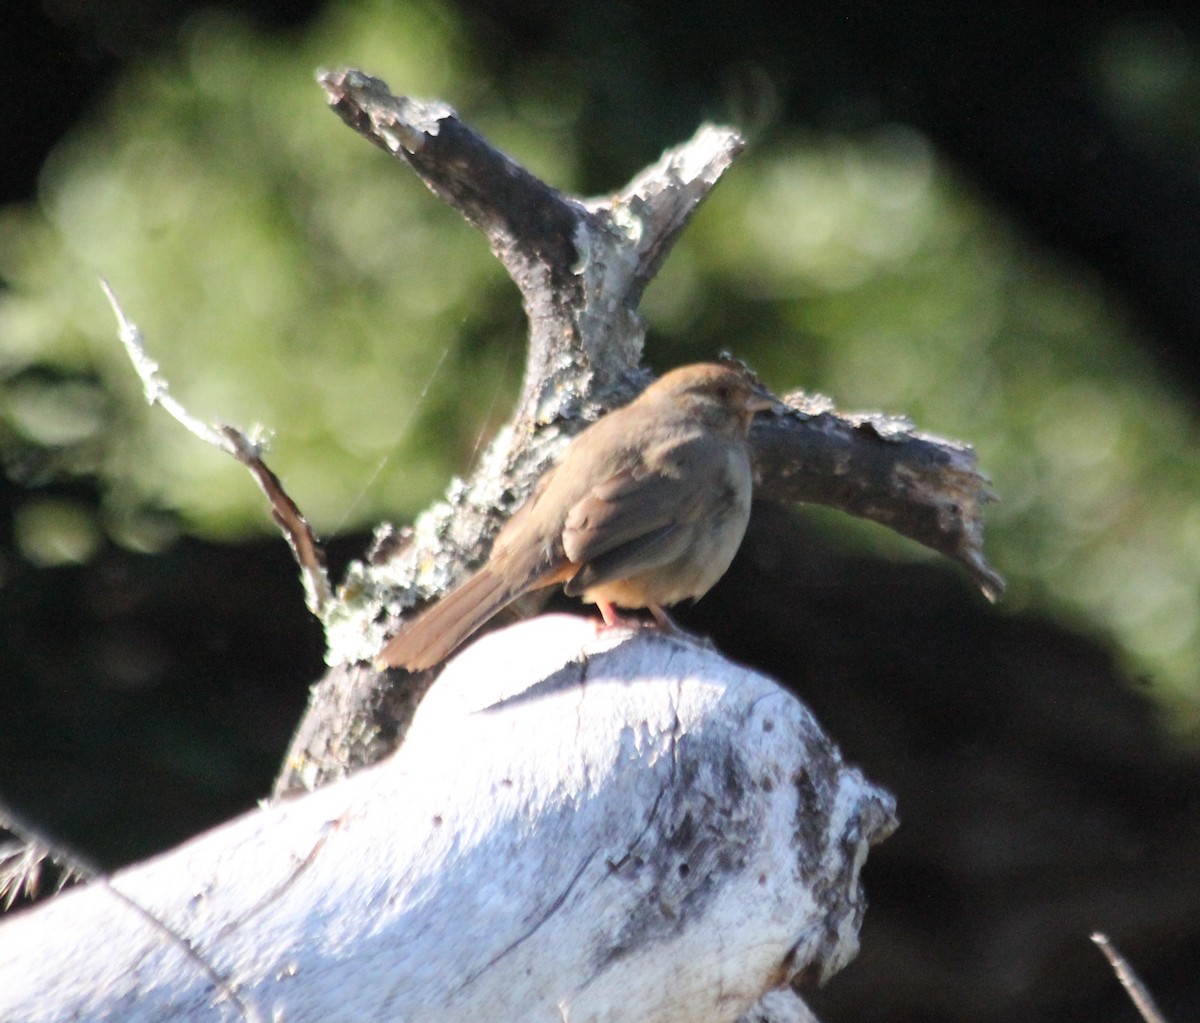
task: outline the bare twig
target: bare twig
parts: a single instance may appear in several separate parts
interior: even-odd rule
[[[323,618],[330,605],[332,593],[325,567],[324,553],[313,531],[274,473],[268,468],[262,458],[261,443],[237,428],[227,425],[211,426],[193,416],[171,395],[166,380],[161,376],[158,365],[147,353],[140,328],[126,316],[108,282],[101,278],[101,285],[118,320],[121,340],[142,383],[144,395],[148,404],[160,407],[198,438],[232,456],[248,468],[268,498],[274,519],[288,541],[300,567],[309,609],[319,618]]]
[[[1096,932],[1091,935],[1091,939],[1100,949],[1108,961],[1115,975],[1143,1019],[1148,1023],[1166,1023],[1165,1017],[1161,1013],[1149,992],[1128,962],[1104,933]]]

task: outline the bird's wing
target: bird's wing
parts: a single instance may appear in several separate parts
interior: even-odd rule
[[[702,435],[680,439],[651,453],[641,464],[615,474],[592,489],[569,510],[562,533],[563,549],[569,561],[581,568],[566,585],[568,595],[578,595],[591,587],[613,579],[626,578],[675,560],[685,552],[692,531],[687,527],[723,499],[704,484],[707,477],[719,480],[726,456],[724,445],[712,443]]]

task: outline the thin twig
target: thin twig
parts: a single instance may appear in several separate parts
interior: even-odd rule
[[[100,282],[119,323],[121,340],[142,384],[147,404],[159,406],[196,437],[232,456],[249,469],[269,501],[273,517],[291,547],[300,569],[306,593],[306,604],[316,617],[323,618],[332,598],[332,590],[327,575],[323,548],[298,507],[285,491],[279,480],[262,459],[262,442],[229,425],[210,425],[194,417],[170,393],[168,384],[160,374],[158,364],[148,355],[140,328],[126,316],[108,282],[102,278]]]
[[[1091,935],[1091,939],[1100,949],[1108,961],[1115,975],[1143,1019],[1148,1023],[1166,1023],[1165,1017],[1161,1013],[1148,990],[1128,962],[1103,933],[1097,932]]]

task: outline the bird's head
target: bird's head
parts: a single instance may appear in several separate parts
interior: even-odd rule
[[[773,408],[776,401],[747,369],[734,365],[718,363],[703,363],[678,368],[665,374],[644,392],[644,399],[670,401],[684,414],[708,427],[739,437],[745,436],[755,413]]]

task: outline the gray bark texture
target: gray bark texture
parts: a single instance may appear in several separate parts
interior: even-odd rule
[[[757,1020],[804,1019],[804,1009],[787,986],[798,979],[822,981],[855,955],[864,904],[858,876],[868,848],[895,827],[892,799],[846,765],[801,703],[773,682],[686,638],[597,628],[580,617],[551,614],[490,634],[452,660],[417,712],[405,742],[394,756],[321,789],[256,810],[157,858],[11,917],[0,928],[0,1019],[25,1023],[115,1020],[132,1023],[250,1020],[314,1023],[488,1019],[491,1023],[731,1020],[750,1010]]]

